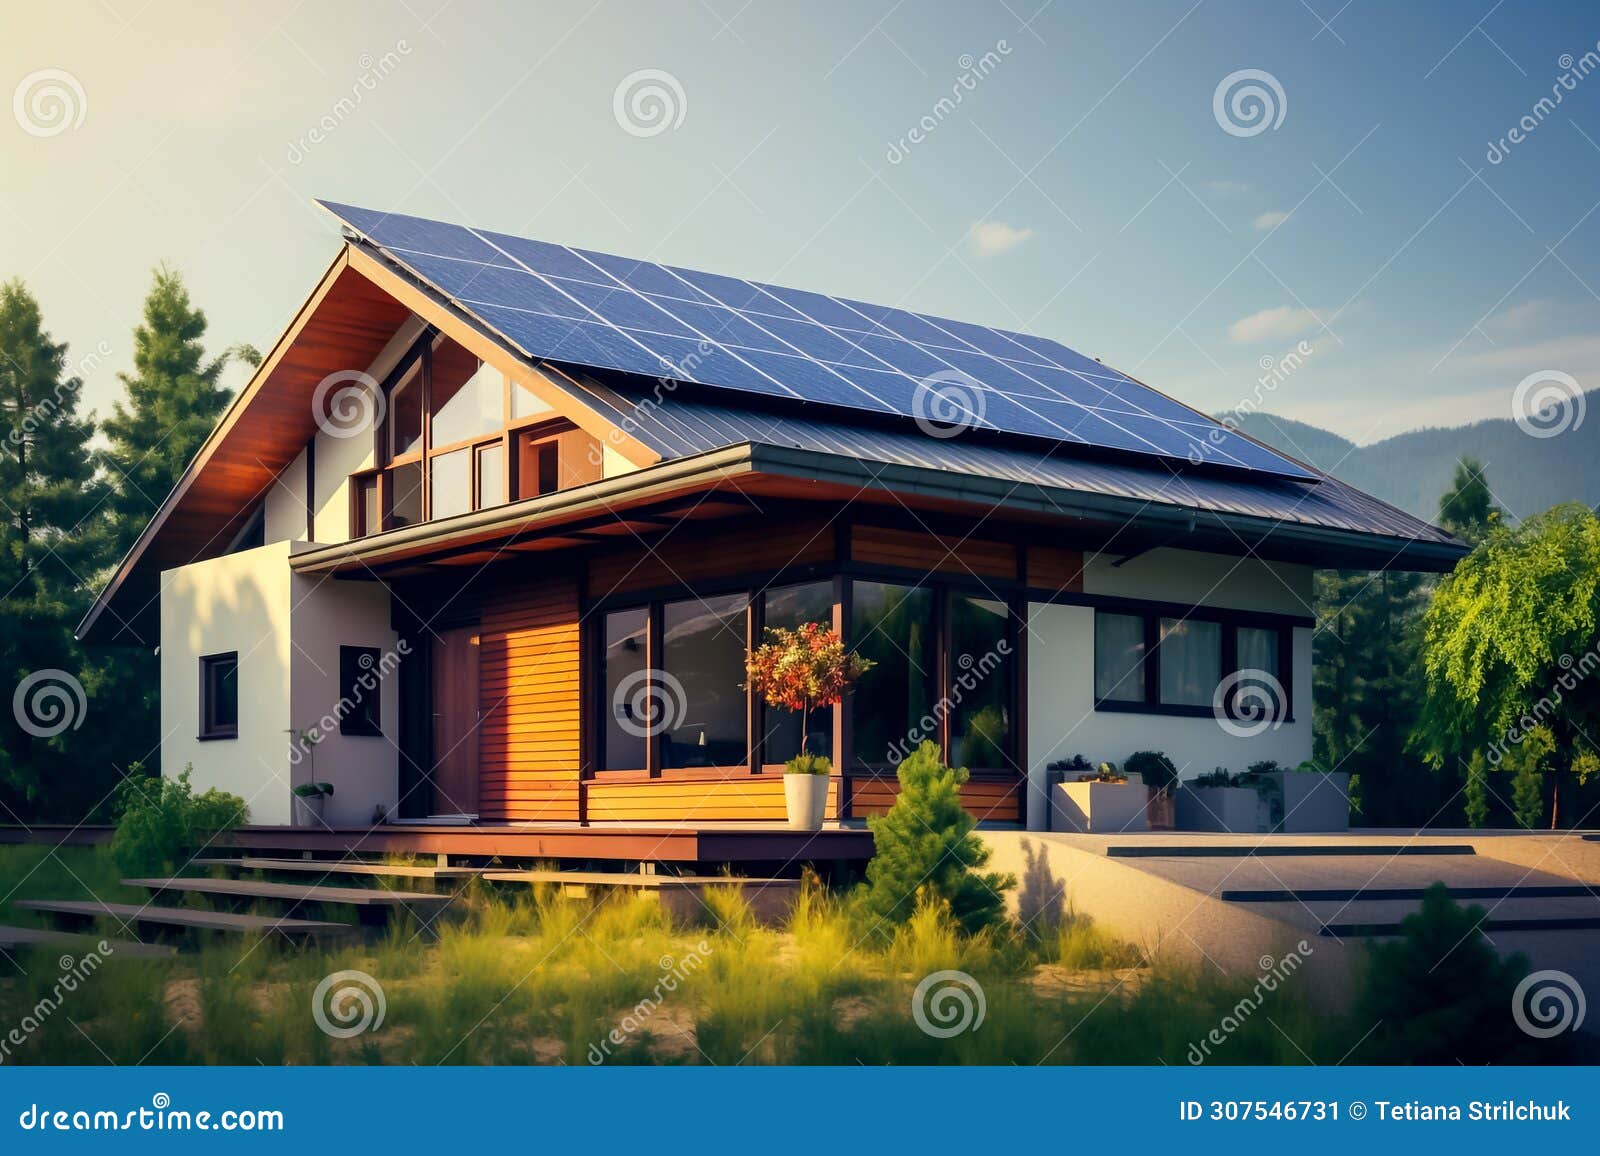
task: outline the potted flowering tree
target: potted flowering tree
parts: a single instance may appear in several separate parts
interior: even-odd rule
[[[827,789],[832,767],[829,757],[807,751],[806,723],[812,710],[840,703],[847,689],[873,664],[844,647],[838,633],[821,623],[811,622],[794,629],[768,628],[766,641],[747,655],[748,686],[770,707],[801,712],[801,749],[786,762],[784,779],[787,817],[791,828],[806,830],[820,830],[825,812]]]

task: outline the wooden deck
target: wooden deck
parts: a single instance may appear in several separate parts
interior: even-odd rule
[[[807,863],[865,862],[872,856],[872,834],[862,826],[834,827],[810,833],[773,825],[706,824],[559,824],[429,825],[396,824],[373,827],[308,828],[252,825],[219,837],[209,850],[236,849],[240,851],[373,857],[389,854],[443,855],[451,858],[636,862],[719,865],[764,864],[774,874],[781,867],[795,870]],[[112,831],[109,826],[32,825],[0,827],[0,844],[91,845],[109,841]]]

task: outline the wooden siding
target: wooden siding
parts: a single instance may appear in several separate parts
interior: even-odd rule
[[[1021,822],[1022,779],[969,781],[960,788],[959,796],[962,807],[980,821]],[[896,779],[882,777],[856,777],[851,780],[851,814],[854,819],[884,814],[896,799],[900,788]]]
[[[479,814],[482,820],[574,820],[579,818],[580,706],[579,584],[572,575],[499,581],[483,597],[480,636],[480,769]]]
[[[829,562],[834,558],[833,528],[821,519],[771,519],[758,524],[702,529],[681,528],[647,547],[630,535],[624,548],[594,556],[589,566],[589,591],[596,599],[627,591],[657,589],[739,575],[787,569]]]
[[[872,526],[856,525],[851,529],[851,557],[853,561],[919,571],[962,576],[1016,580],[1018,576],[1018,549],[1011,544],[956,536]]]
[[[716,779],[663,779],[608,783],[603,771],[589,782],[587,797],[588,818],[592,821],[658,822],[783,822],[787,818],[782,774],[745,775]],[[830,783],[826,814],[831,818],[837,814],[838,778]]]
[[[1045,546],[1028,546],[1026,556],[1026,583],[1029,588],[1060,592],[1083,592],[1084,552]]]

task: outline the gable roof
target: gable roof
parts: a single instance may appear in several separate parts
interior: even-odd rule
[[[598,352],[587,362],[531,351],[499,330],[482,302],[462,301],[414,267],[415,254],[391,251],[361,236],[347,236],[347,244],[197,454],[78,627],[78,638],[153,644],[161,571],[223,553],[259,500],[317,432],[312,396],[327,375],[370,365],[408,317],[415,315],[445,331],[480,357],[529,385],[552,407],[641,467],[664,464],[735,446],[766,448],[744,461],[846,473],[861,463],[883,467],[870,474],[874,485],[893,475],[909,486],[951,474],[1000,484],[985,500],[1001,506],[1026,491],[1042,513],[1093,496],[1109,517],[1156,525],[1178,513],[1197,548],[1242,549],[1277,538],[1272,553],[1350,567],[1446,570],[1466,549],[1449,534],[1181,406],[1228,436],[1231,461],[1185,459],[1003,429],[990,420],[949,438],[896,411],[808,400],[801,390],[763,391],[694,380],[708,375],[653,363],[645,373],[615,372]],[[490,521],[539,516],[538,500],[501,507]],[[450,534],[458,518],[409,528],[406,537]],[[1285,465],[1246,469],[1245,443]],[[1120,397],[1170,400],[1127,378]],[[611,479],[608,488],[655,485],[648,469],[636,477]],[[377,549],[396,530],[364,541]],[[1196,538],[1196,515],[1209,527]],[[564,339],[546,334],[559,351]]]

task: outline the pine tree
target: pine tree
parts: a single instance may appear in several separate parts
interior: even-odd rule
[[[1466,543],[1476,546],[1500,520],[1501,512],[1495,503],[1485,475],[1485,466],[1475,459],[1466,456],[1458,461],[1451,487],[1439,500],[1439,524]]]
[[[156,268],[143,311],[143,322],[135,330],[134,373],[118,375],[127,392],[127,403],[117,402],[103,428],[110,445],[102,457],[114,490],[113,506],[118,552],[126,551],[168,495],[232,396],[218,381],[231,355],[250,361],[254,351],[241,348],[208,360],[202,341],[208,328],[204,313],[193,306],[180,274],[164,266]]]
[[[0,740],[0,804],[37,813],[72,809],[63,800],[110,784],[79,729],[90,705],[82,688],[95,686],[99,678],[72,637],[72,628],[85,609],[109,554],[109,531],[103,507],[105,491],[95,477],[90,442],[93,420],[77,416],[81,381],[68,373],[65,344],[55,344],[43,327],[39,305],[19,281],[0,285],[0,552],[0,692],[10,697],[26,679],[37,676],[33,692],[24,694],[25,709],[4,716]]]

